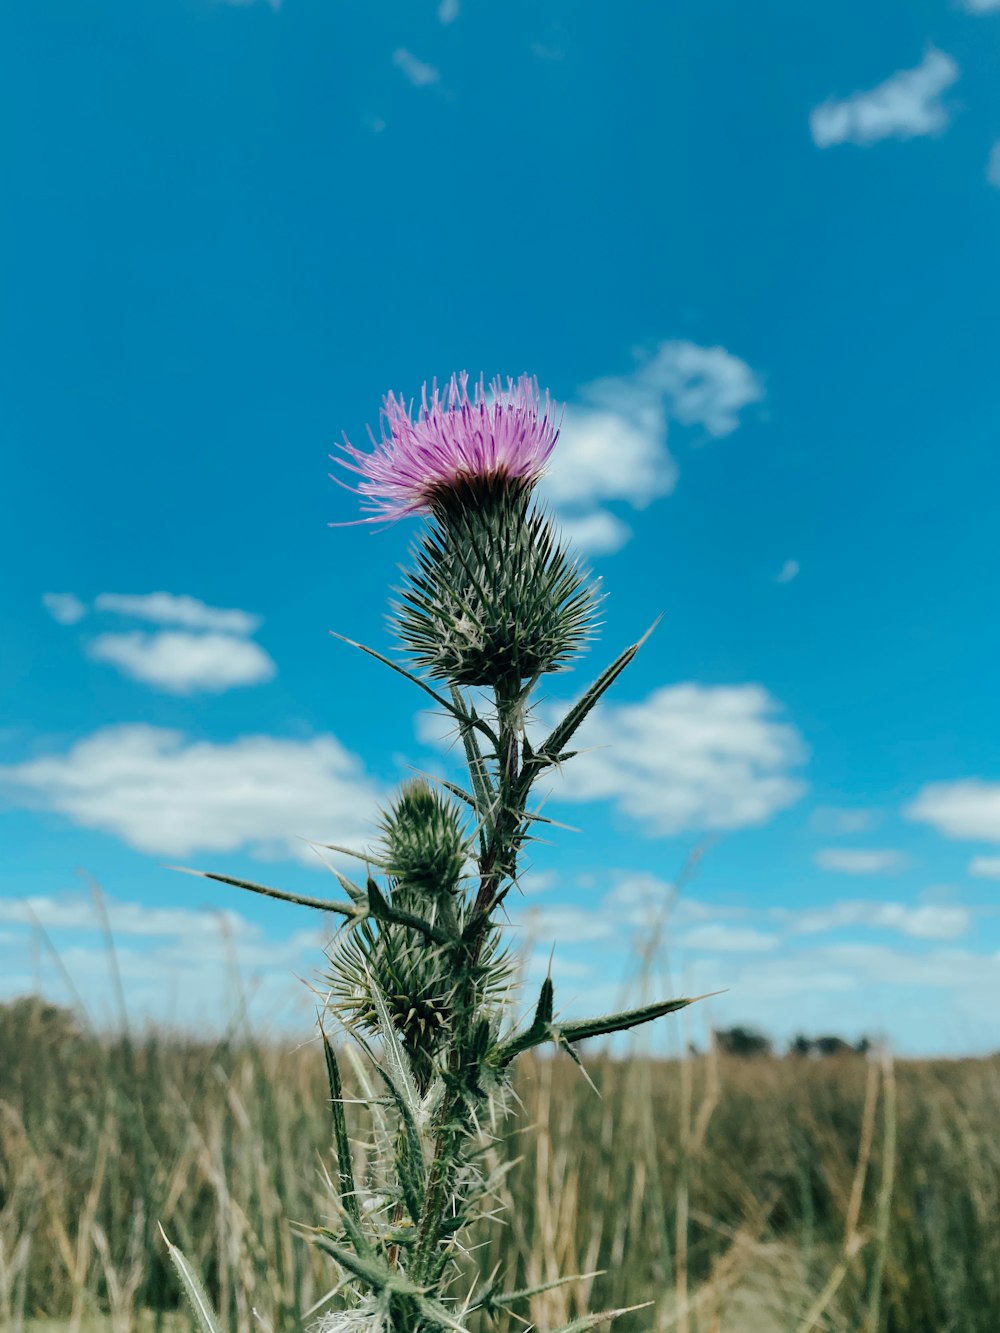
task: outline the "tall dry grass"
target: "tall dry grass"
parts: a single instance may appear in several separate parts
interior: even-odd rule
[[[994,1333],[1000,1326],[1000,1060],[887,1063],[851,1056],[823,1060],[694,1056],[678,1062],[597,1054],[586,1065],[593,1089],[565,1058],[524,1061],[518,1083],[520,1110],[496,1150],[516,1163],[505,1178],[503,1223],[476,1238],[468,1262],[486,1275],[500,1264],[508,1286],[534,1286],[569,1272],[605,1272],[526,1301],[511,1331],[533,1320],[541,1331],[586,1310],[652,1300],[653,1306],[616,1324],[621,1333],[675,1329],[682,1333],[836,1330],[857,1333]],[[19,1333],[29,1319],[45,1315],[78,1333],[99,1313],[112,1333],[139,1328],[141,1310],[153,1312],[146,1327],[175,1327],[181,1299],[156,1229],[159,1221],[201,1272],[232,1333],[255,1330],[254,1306],[278,1333],[300,1328],[334,1281],[328,1263],[296,1235],[288,1220],[318,1223],[332,1207],[325,1176],[332,1166],[323,1059],[316,1047],[256,1043],[244,1034],[211,1044],[159,1035],[99,1037],[77,1028],[68,1012],[31,1000],[0,1008],[0,1327]],[[357,1168],[364,1175],[363,1135],[359,1123]]]

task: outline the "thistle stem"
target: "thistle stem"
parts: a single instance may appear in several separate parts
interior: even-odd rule
[[[497,813],[492,832],[480,859],[480,885],[472,912],[479,925],[471,937],[463,941],[459,964],[464,978],[462,1001],[458,1007],[455,1035],[447,1056],[452,1086],[443,1101],[435,1124],[435,1145],[411,1272],[415,1282],[427,1282],[430,1276],[458,1169],[461,1143],[470,1117],[463,1111],[473,1094],[477,1071],[472,1067],[472,1039],[479,1016],[481,995],[475,975],[490,923],[490,911],[496,904],[503,878],[515,876],[518,834],[524,820],[524,798],[521,794],[519,733],[523,704],[519,679],[515,677],[498,684],[495,693],[499,733],[496,785]]]

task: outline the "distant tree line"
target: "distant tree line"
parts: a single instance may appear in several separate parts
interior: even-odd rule
[[[853,1044],[836,1035],[824,1035],[809,1037],[800,1033],[795,1036],[788,1045],[786,1054],[791,1057],[826,1057],[851,1054],[865,1055],[871,1048],[872,1043],[867,1036],[862,1036]],[[737,1026],[732,1028],[715,1030],[713,1034],[717,1048],[723,1054],[745,1058],[774,1055],[774,1042],[764,1033],[751,1027]]]

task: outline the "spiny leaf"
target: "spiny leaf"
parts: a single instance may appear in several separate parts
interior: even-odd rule
[[[353,849],[337,844],[331,844],[314,842],[309,845],[325,850],[329,850],[337,852],[362,862],[369,866],[373,865],[380,869],[384,869],[383,861],[369,852],[359,852]]]
[[[650,1307],[655,1302],[649,1301],[640,1304],[583,1316],[569,1324],[564,1326],[557,1330],[552,1330],[552,1333],[583,1333],[596,1327],[603,1322],[614,1320],[626,1314]]]
[[[488,737],[492,743],[497,744],[496,736],[485,722],[477,717],[471,718],[458,710],[422,679],[399,664],[373,649],[330,630],[331,635],[344,643],[356,648],[386,665],[416,685],[461,722],[467,722]]]
[[[700,996],[663,1001],[632,1010],[581,1021],[560,1023],[558,1029],[561,1036],[568,1042],[576,1042],[596,1036],[605,1035],[629,1029],[683,1008],[707,996]]]
[[[468,1329],[454,1319],[445,1308],[428,1296],[424,1295],[417,1297],[414,1302],[425,1322],[431,1325],[433,1329],[444,1330],[448,1333],[469,1333]]]
[[[455,710],[468,716],[469,722],[460,722],[460,732],[474,793],[474,806],[480,821],[480,843],[484,851],[486,846],[485,829],[494,812],[496,796],[486,763],[473,728],[473,721],[476,717],[475,709],[470,703],[467,708],[460,687],[451,683],[451,692]],[[499,749],[499,741],[494,748]]]
[[[395,906],[384,896],[375,881],[369,877],[367,887],[368,903],[371,916],[380,921],[388,922],[407,927],[420,933],[433,943],[444,946],[453,942],[452,938],[443,929],[428,922],[419,916]]]
[[[396,1099],[400,1104],[400,1111],[413,1127],[414,1133],[418,1135],[422,1113],[421,1100],[406,1057],[398,1038],[385,1000],[377,983],[369,972],[372,996],[378,1019],[384,1054]]]
[[[339,1192],[342,1206],[356,1222],[360,1222],[360,1209],[353,1172],[353,1164],[343,1103],[342,1083],[335,1051],[321,1023],[320,1029],[324,1047],[331,1101],[335,1143],[338,1162]]]
[[[393,1145],[386,1118],[383,1112],[384,1099],[377,1097],[371,1084],[366,1066],[353,1044],[349,1043],[345,1046],[345,1052],[371,1116],[375,1135],[375,1149],[380,1159],[387,1161],[392,1160]]]
[[[552,987],[548,977],[543,986],[534,1020],[529,1028],[509,1039],[499,1047],[494,1057],[494,1063],[500,1068],[505,1068],[512,1060],[525,1051],[550,1040],[563,1046],[576,1058],[571,1044],[593,1037],[623,1031],[676,1011],[708,996],[688,997],[660,1002],[623,1012],[580,1021],[555,1023],[551,1019],[551,1007],[548,1020],[544,1016],[543,1000],[551,1006],[551,989],[546,995],[546,986]]]
[[[362,1256],[336,1241],[322,1229],[317,1229],[311,1234],[314,1244],[332,1257],[339,1266],[366,1284],[369,1290],[379,1294],[388,1287],[407,1294],[417,1295],[420,1289],[411,1284],[396,1270],[392,1268],[381,1258]]]
[[[554,998],[554,989],[551,977],[547,976],[542,983],[534,1017],[530,1026],[521,1033],[507,1040],[498,1050],[494,1058],[500,1068],[504,1068],[515,1058],[524,1051],[552,1039],[552,1025]]]
[[[219,1320],[212,1307],[198,1277],[180,1249],[172,1244],[163,1229],[162,1224],[158,1224],[163,1239],[167,1246],[169,1256],[179,1276],[200,1327],[203,1333],[221,1333]]]
[[[265,896],[318,910],[334,913],[348,918],[357,919],[359,914],[355,906],[351,904],[313,898],[308,896],[295,894],[226,875],[178,866],[168,865],[166,868],[241,888]]]
[[[565,746],[603,695],[634,658],[659,623],[659,617],[638,641],[623,651],[620,655],[597,679],[536,750],[530,763],[525,766],[524,780],[530,787],[530,778],[540,770],[567,757],[563,754]]]
[[[554,1006],[554,988],[551,976],[546,976],[541,987],[532,1027],[544,1024],[548,1024],[552,1021]]]
[[[514,1291],[495,1294],[488,1292],[484,1294],[473,1308],[483,1308],[492,1313],[495,1307],[505,1306],[572,1283],[591,1279],[603,1275],[605,1270],[597,1270],[585,1274],[564,1276],[538,1285]]]

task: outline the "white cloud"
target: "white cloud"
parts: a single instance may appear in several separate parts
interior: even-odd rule
[[[1000,843],[1000,783],[967,779],[953,782],[931,783],[922,788],[915,799],[904,811],[904,815],[911,820],[928,824],[941,834],[952,839],[964,839]]]
[[[907,139],[943,130],[949,124],[950,114],[941,99],[941,94],[959,78],[959,70],[955,61],[945,53],[931,48],[917,68],[900,71],[876,87],[841,100],[829,99],[811,113],[810,124],[814,141],[820,148],[848,142],[865,146],[887,138]]]
[[[986,177],[989,184],[996,188],[1000,188],[1000,141],[997,141],[992,147],[987,163],[986,173]]]
[[[615,515],[606,510],[595,510],[591,512],[575,515],[558,514],[558,525],[565,539],[579,549],[594,554],[610,554],[622,548],[632,536],[632,529]]]
[[[273,660],[256,643],[229,635],[216,633],[192,634],[180,631],[164,631],[150,635],[136,631],[122,634],[103,634],[89,643],[87,650],[92,659],[112,664],[131,678],[172,693],[187,694],[201,691],[218,693],[236,686],[252,685],[271,679],[276,669]]]
[[[718,952],[753,953],[766,952],[776,948],[779,942],[779,936],[748,927],[732,927],[719,923],[710,923],[693,929],[673,938],[671,942],[680,948]]]
[[[567,406],[560,439],[541,489],[566,529],[587,549],[604,553],[620,548],[630,534],[627,526],[601,506],[615,501],[639,510],[673,491],[677,480],[677,466],[667,446],[669,420],[700,427],[713,437],[725,436],[738,428],[740,411],[765,396],[759,379],[747,364],[720,346],[703,347],[685,340],[663,342],[629,374],[597,380],[582,387],[578,401]]]
[[[897,946],[853,940],[821,941],[793,927],[811,914],[767,912],[770,925],[785,924],[792,935],[772,950],[768,933],[725,926],[712,937],[704,926],[746,911],[682,899],[692,913],[687,937],[668,929],[664,949],[685,946],[683,975],[663,993],[695,993],[726,988],[726,993],[696,1006],[679,1021],[660,1024],[645,1035],[670,1045],[710,1027],[741,1023],[762,1027],[781,1041],[796,1032],[888,1035],[897,1050],[918,1054],[996,1048],[995,1011],[1000,1002],[1000,955],[928,942],[953,936],[959,919],[920,917],[925,908],[879,903],[835,905],[835,923],[883,925],[913,937]],[[318,1000],[296,977],[318,978],[330,925],[298,929],[283,937],[269,934],[237,910],[199,912],[185,908],[156,908],[106,899],[129,1018],[220,1030],[233,1015],[233,963],[237,968],[256,1031],[280,1028],[309,1037]],[[623,981],[635,972],[629,935],[616,915],[608,932],[601,924],[612,898],[624,905],[665,897],[671,886],[650,876],[629,874],[591,910],[577,903],[535,921],[544,931],[517,930],[515,944],[539,946],[525,961],[527,1015],[538,982],[549,971],[551,941],[557,944],[552,965],[559,1011],[568,1017],[604,1012],[639,997],[623,993]],[[70,1000],[59,972],[42,953],[37,978],[28,945],[32,925],[27,903],[55,940],[61,961],[97,1020],[115,1020],[114,984],[95,906],[77,893],[0,905],[0,999],[33,991],[38,980],[42,994],[57,1001]],[[222,904],[243,899],[211,884],[206,895]]]
[[[805,759],[805,747],[794,727],[775,718],[779,706],[761,686],[709,686],[687,683],[660,689],[638,704],[604,704],[589,718],[573,742],[586,750],[566,764],[558,789],[561,796],[572,801],[610,800],[652,835],[669,835],[691,830],[732,829],[762,824],[800,798],[805,785],[788,771]]]
[[[849,927],[876,927],[892,929],[913,938],[937,940],[952,940],[968,932],[971,921],[969,910],[959,905],[929,903],[917,906],[908,906],[895,902],[856,900],[839,902],[828,906],[799,911],[776,909],[774,915],[796,934],[811,934]]]
[[[245,997],[254,1024],[269,1027],[276,1022],[307,1034],[318,1002],[298,978],[313,975],[323,962],[322,948],[332,935],[332,927],[299,929],[284,938],[267,937],[261,927],[236,910],[163,909],[107,898],[104,904],[115,941],[115,973],[111,970],[104,940],[87,938],[102,931],[103,922],[92,900],[66,895],[0,902],[0,918],[22,929],[0,937],[0,1000],[33,991],[39,979],[42,993],[58,1001],[75,1000],[65,993],[63,972],[69,975],[96,1022],[114,1022],[117,1014],[116,975],[120,978],[129,1019],[186,1024],[190,1030],[220,1032],[231,1019],[238,1019],[239,997]],[[25,965],[27,940],[36,920],[55,938],[61,970],[49,972],[47,955],[40,958],[40,979]],[[239,973],[239,986],[234,988],[233,965]],[[228,891],[215,886],[222,901]]]
[[[790,582],[796,578],[800,572],[800,565],[798,560],[790,559],[785,561],[775,578],[775,582],[779,584],[785,584]]]
[[[245,848],[259,857],[292,856],[318,866],[316,856],[299,838],[361,846],[370,839],[369,823],[378,793],[359,761],[330,734],[303,741],[251,735],[226,743],[190,741],[177,731],[136,724],[105,728],[77,742],[69,751],[0,767],[0,784],[18,804],[58,812],[79,826],[111,834],[144,853],[183,857],[199,851],[220,852]]]
[[[693,896],[678,893],[674,885],[651,874],[639,872],[618,873],[613,889],[602,898],[602,906],[615,920],[647,933],[654,922],[662,921],[668,928],[667,943],[675,942],[674,930],[702,925],[708,922],[729,921],[746,918],[747,909],[727,904],[708,904]]]
[[[437,84],[440,80],[440,71],[435,67],[422,61],[405,48],[397,48],[392,55],[392,62],[403,74],[406,79],[415,87],[423,87]]]
[[[992,879],[1000,879],[1000,857],[992,856],[976,856],[970,861],[968,872],[972,877]]]
[[[63,625],[70,625],[79,622],[86,614],[86,606],[73,593],[45,593],[42,598],[42,602],[54,620]]]
[[[259,627],[260,617],[242,610],[214,608],[189,595],[178,595],[160,591],[147,594],[100,593],[93,604],[96,610],[149,621],[159,624],[179,626],[191,630],[201,630],[242,635],[252,634]]]
[[[920,1055],[996,1049],[995,1013],[1000,1001],[1000,968],[996,956],[955,947],[897,949],[887,945],[843,943],[803,949],[786,956],[769,956],[765,967],[753,956],[699,961],[692,966],[691,987],[699,991],[727,987],[727,993],[706,1003],[707,1014],[716,1027],[736,1022],[760,1027],[785,1040],[798,1030],[813,1033],[834,1032],[848,1038],[886,1034],[897,1052]]]
[[[623,395],[614,406],[567,407],[559,442],[544,482],[545,494],[559,511],[604,500],[624,500],[634,508],[643,508],[660,496],[671,493],[676,483],[677,467],[665,448],[666,420],[662,405],[650,402],[626,402]]]
[[[764,389],[758,377],[746,363],[721,346],[705,347],[686,341],[670,341],[661,344],[654,355],[639,369],[638,380],[649,389],[665,397],[670,415],[684,424],[702,426],[712,437],[722,437],[735,431],[740,424],[740,413],[745,407],[764,399]],[[614,381],[602,381],[606,385],[612,385]]]
[[[546,907],[532,907],[514,918],[520,934],[529,940],[544,941],[555,940],[562,944],[587,942],[605,939],[611,934],[611,920],[597,908],[587,909],[568,904],[554,904]]]
[[[889,849],[868,849],[828,848],[817,852],[814,857],[816,865],[826,870],[852,875],[874,875],[899,872],[908,865],[908,858],[900,851]]]
[[[963,0],[963,7],[967,12],[975,14],[980,14],[1000,11],[1000,0]]]
[[[224,927],[232,937],[251,936],[258,930],[244,917],[235,911],[221,911],[214,914],[182,908],[159,908],[105,898],[104,906],[113,936],[158,937],[195,936],[213,922]],[[22,899],[0,899],[0,921],[31,925],[37,924],[49,931],[69,930],[75,933],[85,930],[97,931],[103,929],[103,920],[91,898],[66,894],[57,898],[46,895],[29,896]]]
[[[214,0],[215,3],[220,3],[232,7],[250,7],[257,3],[257,0]],[[275,12],[279,11],[282,4],[282,0],[263,0],[264,3]]]
[[[440,0],[437,10],[437,14],[439,21],[443,24],[449,24],[456,20],[460,12],[460,7],[459,0]]]

